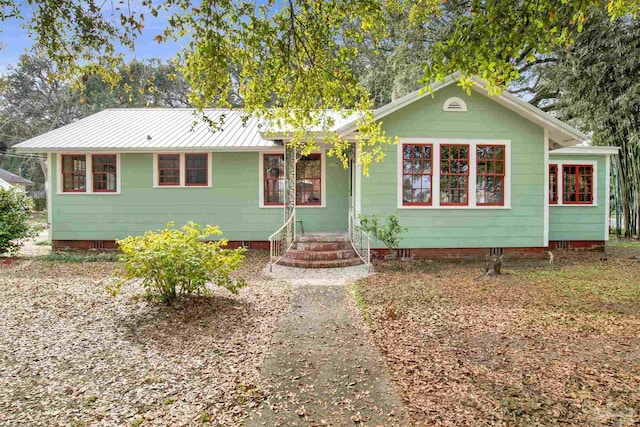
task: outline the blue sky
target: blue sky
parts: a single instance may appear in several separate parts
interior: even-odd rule
[[[181,47],[180,43],[171,42],[159,44],[154,40],[154,36],[163,33],[169,14],[160,14],[156,19],[143,9],[138,10],[145,13],[145,27],[142,34],[137,37],[135,53],[126,52],[128,59],[142,59],[156,57],[164,60],[173,58]],[[33,41],[29,38],[29,34],[22,26],[22,20],[10,19],[2,23],[2,32],[0,32],[0,74],[6,72],[9,67],[17,64],[20,55],[33,46]],[[114,12],[108,7],[104,12],[106,16],[119,21],[119,12]],[[28,6],[23,6],[23,13],[29,14]]]

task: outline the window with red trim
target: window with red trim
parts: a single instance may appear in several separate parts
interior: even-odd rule
[[[479,206],[504,206],[505,166],[505,147],[502,145],[478,145],[476,148],[477,166],[476,177],[476,204]]]
[[[440,205],[447,206],[464,205],[468,204],[469,155],[469,145],[460,145],[444,144],[440,146]]]
[[[208,186],[208,154],[198,154],[185,154],[185,186]]]
[[[555,164],[549,164],[549,204],[558,204],[558,166]]]
[[[116,155],[92,155],[92,167],[93,189],[94,192],[117,192],[117,166]]]
[[[563,194],[562,198],[563,204],[593,204],[593,166],[589,165],[563,165]]]
[[[402,148],[403,156],[402,164],[403,170],[403,205],[431,205],[432,201],[432,176],[433,146],[430,144],[404,144]]]
[[[322,196],[321,191],[321,158],[320,154],[312,154],[301,157],[296,164],[296,205],[320,205]]]
[[[86,176],[87,172],[86,167],[86,155],[62,155],[62,186],[63,192],[86,192]]]
[[[163,186],[176,186],[180,185],[180,154],[160,154],[157,156],[158,170],[158,185]]]
[[[284,155],[280,154],[264,154],[263,161],[263,179],[264,205],[282,205],[284,201],[285,175],[284,164]]]

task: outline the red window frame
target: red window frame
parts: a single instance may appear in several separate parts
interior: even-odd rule
[[[504,206],[505,200],[505,195],[504,193],[506,181],[506,146],[499,144],[485,144],[476,146],[476,194],[479,188],[478,183],[479,179],[485,177],[502,178],[502,185],[500,186],[501,194],[501,202],[496,202],[492,203],[488,202],[480,202],[476,199],[476,206]],[[486,149],[489,148],[493,148],[491,157],[480,158],[478,154],[481,149]],[[487,166],[484,173],[479,173],[481,162],[484,162]],[[502,154],[501,158],[497,156],[497,152],[496,148],[502,148]],[[493,172],[488,172],[490,164],[493,164]],[[502,164],[502,172],[497,172],[499,164]]]
[[[209,158],[208,153],[186,153],[184,156],[185,186],[209,186]],[[188,178],[189,174],[187,173],[192,170],[205,170],[205,183],[189,183]],[[191,156],[205,156],[205,168],[188,168],[188,158]]]
[[[180,165],[180,154],[157,154],[157,174],[158,172],[157,182],[158,186],[180,186],[181,182]],[[170,171],[176,171],[177,169],[178,182],[174,182],[164,183],[162,181],[162,176],[161,171]],[[163,157],[177,157],[177,167],[173,168],[162,167]]]
[[[93,154],[92,157],[92,186],[93,192],[117,192],[117,159],[116,155]],[[96,183],[106,183],[110,182],[109,179],[104,179],[100,176],[104,176],[106,178],[107,175],[113,175],[114,189],[96,189]],[[96,170],[96,166],[98,163],[96,160],[97,157],[107,158],[111,160],[111,161],[107,163],[103,162],[99,164],[103,165],[108,165],[113,167],[113,171]]]
[[[275,188],[275,183],[282,181],[284,182],[284,154],[263,153],[263,204],[266,206],[281,206],[285,203],[281,202],[268,202],[267,194],[270,187],[270,183],[273,182],[274,184],[271,188]],[[276,157],[282,160],[282,166],[283,174],[282,178],[278,177],[270,177],[266,168],[267,164],[266,157]]]
[[[322,157],[320,153],[312,153],[299,159],[296,164],[296,205],[301,206],[318,206],[322,204]],[[311,195],[316,193],[319,194],[318,200],[316,201],[299,202],[298,199],[299,192],[298,191],[298,185],[300,182],[309,181],[309,179],[312,183]],[[301,162],[307,160],[316,160],[319,162],[318,169],[318,176],[308,176],[300,172],[301,166]],[[316,188],[316,182],[317,184],[317,191]]]
[[[441,206],[468,206],[469,202],[469,176],[470,154],[470,144],[440,144],[440,194]],[[443,191],[446,194],[453,190],[459,191],[464,189],[466,197],[465,202],[449,202],[443,203]],[[466,183],[465,187],[454,187],[448,186],[443,188],[443,183],[447,181],[442,179],[448,177],[466,177]],[[467,168],[467,172],[451,172],[454,162],[461,162],[466,160]],[[443,158],[443,150],[445,147],[458,148],[458,157],[453,157]],[[460,157],[460,153],[465,147],[467,150],[467,157]],[[447,162],[447,170],[450,172],[443,173],[443,162]]]
[[[558,164],[549,164],[549,204],[558,204]]]
[[[87,190],[87,156],[83,154],[64,154],[61,156],[62,186],[62,191],[70,193],[85,193]],[[84,188],[79,189],[71,188],[70,189],[66,188],[67,176],[71,176],[71,182],[73,187],[76,181],[76,177],[83,177],[84,181]],[[83,159],[84,165],[84,170],[75,170],[75,162],[74,158],[79,158],[75,160]],[[72,170],[65,170],[65,158],[71,158]]]
[[[431,206],[433,198],[433,144],[402,144],[402,181],[403,185],[402,192],[402,202],[403,206]],[[422,186],[423,178],[429,176],[428,198],[428,202],[424,202],[414,201],[415,199],[413,192],[419,189],[413,187],[413,183],[417,176],[420,183],[419,191],[424,192],[426,188]],[[405,190],[404,185],[406,177],[410,180],[411,186],[411,197],[412,201],[406,201],[404,192]],[[423,157],[415,157],[415,148],[421,146]],[[406,156],[405,147],[411,147],[409,157]],[[418,173],[416,172],[414,166],[418,163],[420,164]],[[427,164],[430,172],[426,172],[427,168]],[[407,163],[409,163],[409,167],[407,169]]]
[[[593,196],[593,188],[594,184],[593,175],[593,165],[585,164],[562,164],[562,179],[563,183],[562,188],[562,204],[572,205],[570,204],[590,205],[594,203]],[[571,192],[567,190],[567,176],[575,176],[575,191]],[[590,185],[587,191],[581,191],[581,182],[587,177],[589,177]],[[575,201],[567,200],[566,196],[575,194]],[[581,195],[589,195],[589,200],[580,201]],[[566,173],[567,168],[575,168],[575,173]],[[588,168],[588,173],[581,173],[581,168]]]

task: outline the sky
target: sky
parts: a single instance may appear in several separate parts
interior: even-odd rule
[[[166,24],[169,14],[159,14],[157,18],[152,17],[150,13],[145,12],[145,27],[141,35],[137,37],[135,52],[124,51],[128,60],[133,59],[159,58],[166,60],[174,57],[181,48],[181,44],[172,41],[160,44],[153,38],[158,34],[162,34]],[[1,23],[0,42],[0,74],[5,73],[10,66],[17,65],[20,56],[33,46],[33,41],[29,38],[29,34],[22,26],[22,22],[13,18]],[[114,12],[109,8],[105,8],[104,14],[119,21],[119,12]],[[27,5],[22,6],[23,15],[29,16],[30,12]],[[142,6],[138,6],[138,10],[144,12]]]

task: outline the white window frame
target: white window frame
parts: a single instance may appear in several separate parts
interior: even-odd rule
[[[264,205],[264,154],[285,155],[284,151],[258,151],[259,183],[258,187],[259,195],[259,208],[270,209],[283,209],[285,205]],[[316,150],[318,151],[313,151],[309,154],[320,154],[321,162],[321,205],[296,205],[296,209],[300,208],[303,209],[326,208],[327,193],[326,192],[326,150]]]
[[[400,138],[397,149],[397,209],[491,209],[511,209],[511,140],[480,139],[432,138]],[[431,206],[411,205],[403,205],[403,144],[429,144],[433,145],[432,166],[432,202]],[[461,206],[440,206],[440,145],[469,145],[469,167],[468,204]],[[505,161],[504,204],[500,206],[490,205],[477,205],[477,145],[503,145],[505,149]]]
[[[85,195],[89,194],[93,195],[110,196],[121,194],[121,161],[119,153],[103,152],[72,152],[68,152],[56,153],[56,195]],[[62,158],[63,155],[84,155],[86,160],[86,190],[82,192],[78,191],[68,192],[63,191],[63,182],[62,169],[63,171]],[[116,155],[116,191],[93,191],[93,155]]]
[[[576,159],[574,160],[563,160],[561,161],[549,160],[549,165],[557,165],[558,176],[557,181],[558,189],[557,187],[558,202],[554,204],[549,203],[549,196],[546,201],[551,208],[556,206],[569,207],[597,207],[597,191],[598,187],[597,172],[597,161],[591,160],[582,160]],[[565,204],[563,203],[564,193],[564,179],[563,166],[592,166],[593,174],[592,178],[593,182],[592,203],[577,203]],[[549,167],[547,167],[547,176],[549,173]]]
[[[199,151],[192,152],[169,152],[153,153],[153,188],[167,189],[170,188],[191,188],[195,189],[202,188],[211,188],[213,185],[213,172],[211,152]],[[186,170],[185,155],[188,154],[207,154],[207,166],[208,164],[207,173],[207,185],[186,185]],[[179,155],[180,181],[180,185],[159,185],[158,166],[158,155]]]

